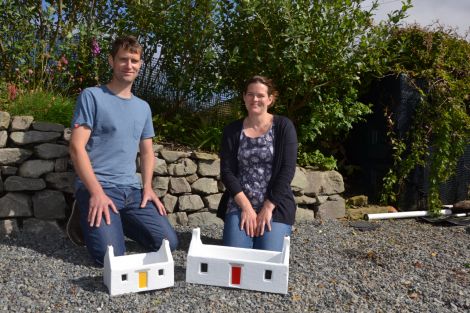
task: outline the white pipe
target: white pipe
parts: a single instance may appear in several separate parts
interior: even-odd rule
[[[430,216],[431,214],[427,211],[406,211],[404,212],[380,213],[369,214],[365,214],[364,217],[365,220],[389,219],[396,218],[408,218],[415,217]],[[440,211],[441,216],[442,215],[452,215],[452,210],[448,209],[445,209]]]

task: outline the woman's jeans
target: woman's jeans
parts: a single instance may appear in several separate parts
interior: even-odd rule
[[[87,220],[89,208],[89,203],[90,195],[86,188],[82,187],[76,191],[76,199],[80,212],[80,222],[87,248],[91,256],[98,264],[102,265],[103,261],[108,245],[112,245],[116,256],[124,255],[126,250],[125,245],[125,236],[137,242],[150,251],[157,251],[161,246],[163,239],[168,239],[171,251],[175,250],[178,244],[178,239],[175,231],[169,222],[166,216],[160,215],[153,202],[149,201],[144,208],[140,208],[142,197],[142,190],[134,188],[105,188],[104,192],[113,202],[118,210],[119,214],[114,213],[110,207],[109,211],[111,224],[106,224],[103,217],[99,227],[91,226]]]
[[[241,211],[237,210],[229,213],[225,216],[225,220],[223,234],[223,244],[226,246],[246,248],[251,248],[263,250],[282,251],[284,239],[285,236],[290,236],[291,234],[292,226],[287,224],[271,221],[271,231],[268,231],[267,226],[266,227],[263,236],[257,237],[251,237],[246,234],[245,230],[240,230]]]

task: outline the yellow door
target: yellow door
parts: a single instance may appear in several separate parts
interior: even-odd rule
[[[139,288],[146,288],[147,286],[147,272],[139,272]]]

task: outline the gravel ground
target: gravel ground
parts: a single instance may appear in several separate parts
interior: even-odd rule
[[[185,264],[191,229],[187,227],[177,227],[181,242],[180,248],[173,253],[175,264],[175,286],[168,289],[110,297],[102,281],[102,271],[90,262],[85,248],[75,247],[61,231],[52,227],[47,231],[39,233],[23,231],[0,240],[0,312],[240,312],[470,312],[470,234],[462,227],[445,227],[428,224],[409,219],[400,220],[377,221],[379,228],[372,231],[360,232],[345,221],[336,221],[305,223],[296,225],[291,241],[289,294],[283,295],[199,285],[185,283]],[[220,244],[222,228],[214,226],[200,228],[203,243]],[[128,242],[128,253],[138,253],[143,251],[134,243]]]

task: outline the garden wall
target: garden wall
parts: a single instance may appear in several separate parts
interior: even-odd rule
[[[63,226],[70,213],[73,200],[73,184],[75,176],[68,152],[68,147],[71,131],[63,125],[43,122],[35,122],[33,116],[10,116],[9,112],[0,112],[0,234],[7,234],[25,227],[34,227],[35,223],[42,220]],[[217,155],[193,151],[170,151],[159,145],[153,145],[156,158],[153,181],[153,188],[164,204],[172,224],[189,225],[193,227],[223,222],[214,216],[224,188],[220,180],[220,161]],[[323,172],[297,167],[292,186],[298,207],[296,221],[318,218],[339,218],[345,215],[345,201],[340,195],[344,190],[343,177],[336,171]]]

